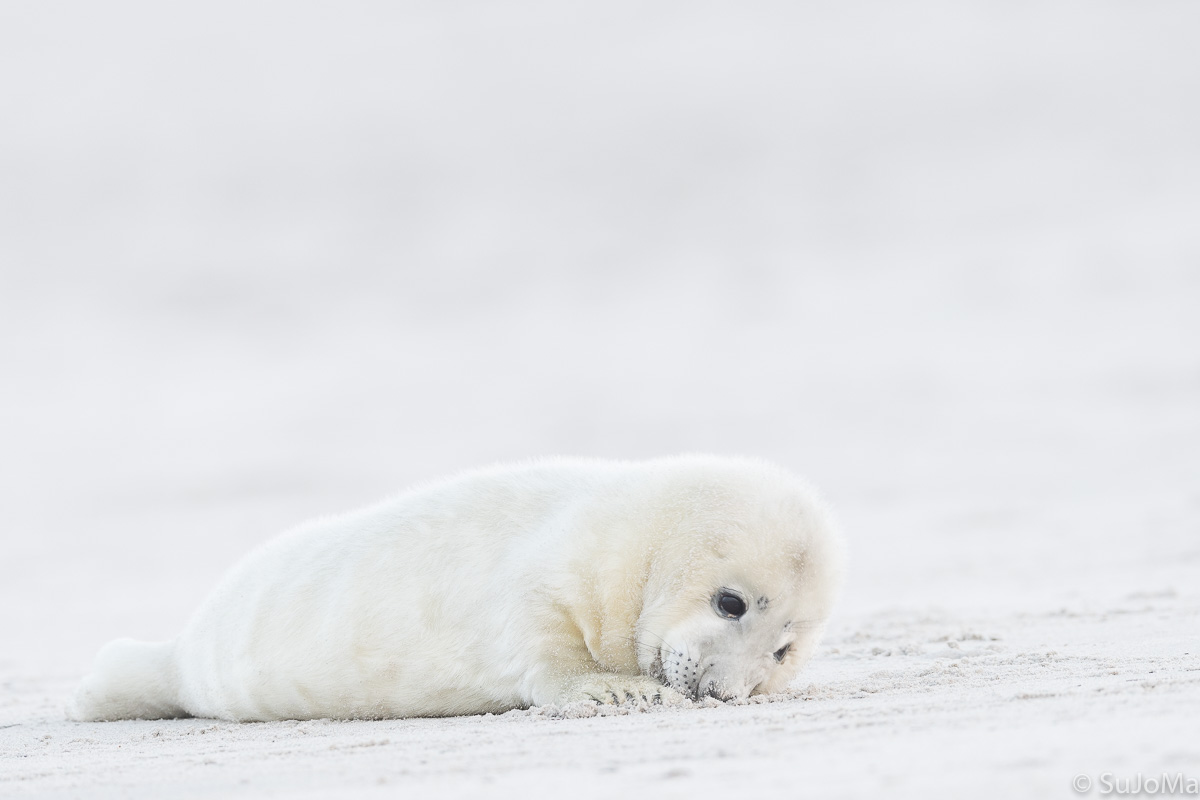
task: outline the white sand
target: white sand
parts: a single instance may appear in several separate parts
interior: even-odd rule
[[[0,798],[572,796],[1070,797],[1073,776],[1200,775],[1200,374],[1200,7],[1193,3],[885,4],[754,4],[724,11],[611,4],[591,15],[521,2],[497,11],[294,5],[286,16],[252,4],[208,3],[184,14],[153,5],[27,4],[0,23],[0,411]],[[171,637],[225,568],[257,542],[314,514],[341,511],[456,468],[550,453],[637,458],[682,451],[761,454],[809,476],[836,505],[852,548],[851,578],[826,642],[790,692],[767,703],[588,715],[582,706],[443,720],[230,724],[203,720],[68,724],[59,705],[107,639]]]

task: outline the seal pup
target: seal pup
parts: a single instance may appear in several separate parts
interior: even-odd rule
[[[583,700],[677,702],[684,697],[738,698],[781,690],[812,654],[830,612],[841,574],[842,547],[826,507],[806,483],[763,460],[683,456],[640,462],[551,459],[473,471],[417,488],[363,510],[307,523],[248,554],[225,576],[176,639],[158,644],[121,639],[106,644],[66,707],[71,720],[96,720],[193,716],[242,721],[329,718],[384,718],[475,714]]]

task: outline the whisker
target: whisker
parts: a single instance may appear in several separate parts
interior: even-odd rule
[[[673,655],[680,655],[662,636],[647,630],[644,634],[655,638],[660,642],[660,647],[664,648]]]
[[[785,629],[790,630],[800,629],[801,630],[810,630],[818,627],[824,624],[824,622],[820,620],[802,620],[798,621],[793,621],[789,622]]]
[[[658,654],[660,649],[664,649],[671,655],[680,655],[675,650],[660,637],[653,633],[649,634],[660,640],[662,646],[656,646],[653,644],[641,641],[635,637],[619,637],[634,644],[635,648],[644,648],[647,653],[654,654]]]
[[[650,643],[639,642],[635,637],[619,637],[622,639],[631,643],[638,648],[643,648],[650,652],[658,652],[658,648],[654,645]]]

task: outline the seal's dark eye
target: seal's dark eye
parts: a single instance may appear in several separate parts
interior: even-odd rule
[[[744,615],[746,611],[746,603],[738,596],[728,592],[722,592],[717,595],[715,605],[719,613],[729,618],[736,619]]]
[[[791,644],[790,644],[785,645],[778,650],[773,654],[776,661],[781,663],[790,648]]]

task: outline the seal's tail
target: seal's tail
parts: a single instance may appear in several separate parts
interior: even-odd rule
[[[92,672],[85,677],[67,704],[66,711],[68,719],[80,721],[94,721],[128,719],[158,719],[188,716],[178,704],[178,691],[172,642],[154,643],[141,642],[130,639],[118,639],[107,644],[98,652]]]

